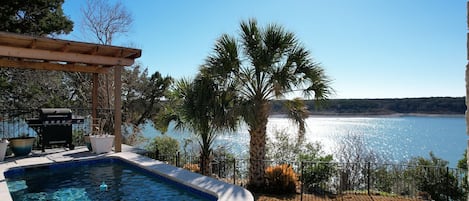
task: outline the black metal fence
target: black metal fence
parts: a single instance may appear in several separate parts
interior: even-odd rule
[[[11,138],[28,136],[31,137],[37,137],[37,132],[27,123],[27,119],[38,118],[39,116],[39,109],[9,109],[7,110],[0,110],[0,139],[4,138],[6,139]],[[85,145],[83,135],[91,133],[91,109],[75,108],[71,108],[73,116],[79,116],[84,118],[84,122],[79,124],[73,124],[72,128],[73,136],[73,143],[76,145]],[[106,119],[107,124],[106,124],[105,128],[109,130],[113,127],[112,123],[114,122],[112,118],[114,117],[113,110],[111,109],[97,109],[97,117],[99,118]],[[36,144],[34,148],[39,148],[38,140],[36,140]]]
[[[294,178],[295,192],[288,194],[283,192],[284,200],[317,200],[340,199],[345,196],[386,197],[390,200],[407,199],[430,200],[466,200],[468,187],[467,182],[467,170],[451,168],[444,166],[414,166],[406,164],[354,163],[328,163],[309,161],[263,161],[265,167],[276,167],[282,169],[283,173],[275,175],[277,181],[283,182],[288,181],[287,177]],[[249,160],[219,157],[213,159],[211,165],[211,176],[226,182],[245,187],[248,180],[248,174]],[[200,171],[200,162],[198,157],[188,156],[178,153],[171,155],[161,155],[157,153],[147,153],[148,157],[167,162],[169,164],[196,172]],[[291,173],[285,173],[285,169],[292,169]],[[266,171],[266,178],[270,173]],[[271,185],[275,182],[270,181]]]
[[[288,194],[287,200],[323,200],[341,198],[348,195],[362,196],[384,196],[394,198],[441,200],[465,200],[468,188],[466,170],[451,168],[444,166],[414,166],[406,164],[353,163],[326,163],[310,161],[262,161],[262,166],[267,168],[266,172],[267,178],[272,180],[267,182],[271,186],[276,184],[283,185],[294,180],[294,194]],[[240,159],[224,156],[217,156],[211,162],[210,175],[226,182],[245,187],[248,181],[248,175],[249,159]],[[38,109],[27,109],[25,110],[0,110],[0,138],[10,138],[22,135],[36,136],[36,132],[27,125],[25,119],[39,117]],[[170,155],[162,155],[157,152],[146,154],[150,157],[183,168],[196,172],[200,172],[200,161],[198,156],[188,155],[178,153]],[[84,145],[83,135],[91,132],[90,123],[91,109],[72,109],[74,115],[85,117],[85,123],[73,125],[73,136],[75,145]],[[113,118],[113,110],[98,110],[98,117],[105,118]],[[108,123],[114,121],[112,119],[108,119]],[[281,173],[274,172],[279,169]],[[283,191],[275,191],[281,193]]]

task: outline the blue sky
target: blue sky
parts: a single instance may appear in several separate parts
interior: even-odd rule
[[[448,96],[465,96],[464,72],[466,63],[466,0],[460,0],[313,0],[292,0],[288,1],[274,0],[228,0],[224,1],[208,0],[189,1],[137,0],[139,1],[122,1],[135,18],[130,33],[115,40],[114,45],[138,47],[142,50],[142,56],[138,61],[152,72],[156,71],[177,78],[194,76],[200,66],[211,52],[216,39],[222,34],[238,35],[240,21],[255,17],[261,25],[276,23],[295,33],[299,39],[312,53],[313,59],[323,65],[327,74],[333,81],[332,86],[336,92],[331,98],[394,98]],[[73,40],[86,40],[78,31],[81,19],[80,8],[85,4],[84,0],[65,0],[64,11],[75,23],[75,31],[65,38]]]

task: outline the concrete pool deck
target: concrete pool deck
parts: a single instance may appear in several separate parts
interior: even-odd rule
[[[65,151],[64,149],[54,149],[46,150],[46,153],[36,152],[27,157],[10,157],[5,159],[5,161],[0,162],[0,199],[7,201],[12,201],[4,175],[4,172],[12,168],[38,166],[52,164],[56,163],[95,159],[109,157],[119,158],[145,169],[175,181],[212,195],[217,196],[219,201],[253,201],[254,199],[252,194],[242,187],[226,183],[213,178],[194,173],[184,169],[165,164],[164,162],[154,160],[138,154],[139,150],[131,147],[123,145],[121,153],[94,154],[89,152],[85,147],[78,147],[74,150]]]

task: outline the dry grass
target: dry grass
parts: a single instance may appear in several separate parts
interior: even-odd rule
[[[261,195],[256,195],[255,198],[256,201],[301,201],[299,200],[308,201],[363,201],[416,201],[422,199],[413,199],[398,197],[390,197],[377,195],[373,195],[369,196],[370,195],[352,194],[348,194],[336,197],[318,196],[313,195],[309,194],[304,194],[302,200],[300,195],[289,196],[267,195],[263,194]]]

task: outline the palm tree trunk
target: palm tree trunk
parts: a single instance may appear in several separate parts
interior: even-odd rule
[[[207,176],[211,176],[211,162],[210,158],[212,151],[210,147],[210,140],[208,140],[209,133],[204,133],[206,134],[201,134],[202,136],[201,148],[200,157],[200,169],[202,174]]]
[[[256,124],[252,124],[249,129],[250,137],[250,153],[249,176],[249,180],[248,187],[250,190],[257,191],[261,190],[264,185],[265,181],[265,171],[266,167],[265,163],[266,149],[266,127],[268,119],[268,106],[265,102],[256,112],[257,112]]]
[[[211,176],[211,165],[210,154],[205,153],[201,153],[201,167],[200,169],[202,174],[207,176]]]
[[[298,137],[297,142],[297,146],[301,147],[301,146],[303,143],[305,139],[305,134],[306,130],[305,129],[305,125],[304,121],[299,123]]]

